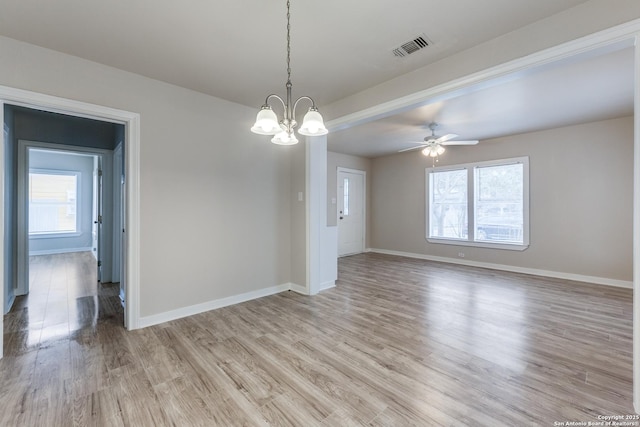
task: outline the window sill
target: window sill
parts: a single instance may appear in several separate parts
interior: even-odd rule
[[[503,250],[522,251],[526,250],[529,246],[528,244],[523,244],[501,243],[483,242],[464,240],[449,239],[437,238],[429,238],[425,239],[430,243],[472,247],[477,247],[495,249]]]
[[[71,233],[45,233],[29,234],[29,239],[42,239],[63,238],[67,238],[78,237],[82,235],[82,233],[80,232],[73,232]]]

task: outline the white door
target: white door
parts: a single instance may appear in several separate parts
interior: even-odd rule
[[[100,244],[101,239],[102,227],[102,160],[101,156],[94,156],[93,189],[93,216],[92,239],[92,252],[97,260],[98,281],[101,281],[102,277],[102,268]]]
[[[339,168],[337,177],[338,185],[338,255],[341,256],[362,253],[364,250],[364,202],[365,174],[363,171],[349,170]]]
[[[2,165],[2,171],[0,171],[0,188],[4,190],[6,169],[5,164],[5,148],[9,142],[7,125],[4,122],[4,104],[0,102],[0,116],[4,129],[3,137],[0,149],[0,165]],[[8,254],[5,251],[7,245],[3,243],[4,246],[0,249],[0,269],[2,272],[3,290],[1,295],[0,293],[0,306],[4,307],[5,290],[10,286],[10,282],[7,281],[7,266],[4,264]],[[0,225],[2,228],[3,242],[7,241],[5,234],[9,232],[9,228],[4,225],[5,217],[4,212],[5,208],[4,199],[5,198],[4,193],[0,198],[1,207],[0,205],[0,217],[2,218],[2,222]],[[2,359],[4,354],[3,345],[4,332],[3,321],[5,312],[4,311],[0,317],[0,330],[3,332],[0,336],[0,359]]]
[[[5,268],[3,280],[4,298],[2,305],[4,310],[2,314],[7,314],[10,310],[15,299],[15,295],[13,281],[9,275],[9,269]],[[2,147],[0,157],[0,163],[4,164],[3,156],[6,151],[6,146],[9,140],[9,128],[3,122],[4,128]],[[8,254],[12,249],[10,243],[11,243],[10,239],[6,238],[4,240],[3,254]],[[5,232],[7,232],[11,229],[10,225],[6,223],[0,224],[0,227],[4,227]],[[4,186],[3,179],[0,179],[0,187]],[[7,219],[4,215],[0,215],[6,221]],[[0,328],[2,328],[1,318],[0,320]],[[3,174],[1,178],[5,178]]]
[[[123,257],[124,249],[123,245],[124,237],[124,211],[125,197],[124,193],[123,152],[123,142],[119,143],[114,151],[113,160],[113,187],[114,191],[113,196],[113,218],[114,222],[113,245],[113,265],[112,282],[116,283],[120,283],[120,290],[119,292],[121,301],[124,306],[125,296],[125,283],[123,271]]]
[[[122,196],[121,192],[122,188],[122,142],[114,149],[113,158],[113,208],[112,212],[113,222],[113,242],[112,277],[111,282],[116,283],[120,283],[121,271],[121,261],[122,223]]]

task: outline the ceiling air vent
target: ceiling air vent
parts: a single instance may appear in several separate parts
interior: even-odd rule
[[[425,35],[421,35],[408,42],[403,43],[400,47],[393,49],[393,54],[398,57],[403,57],[418,51],[426,47],[430,44],[428,40]]]

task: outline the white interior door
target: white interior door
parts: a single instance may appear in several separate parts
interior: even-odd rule
[[[102,160],[101,156],[95,156],[94,159],[93,186],[93,216],[92,239],[92,252],[97,260],[98,281],[102,281],[102,268],[100,244],[102,229],[102,169]]]
[[[8,143],[8,130],[6,124],[4,124],[4,115],[3,117],[4,106],[0,101],[0,121],[3,123],[4,129],[0,151],[0,165],[2,165],[2,171],[0,174],[0,188],[4,189],[5,181],[5,148]],[[3,282],[3,290],[0,294],[0,306],[5,307],[5,291],[10,286],[10,282],[7,281],[7,272],[4,262],[6,254],[5,248],[8,245],[4,244],[0,249],[0,270],[3,270],[1,275]],[[8,227],[5,226],[5,214],[4,216],[5,204],[4,202],[5,194],[4,190],[3,190],[0,198],[2,205],[0,208],[0,218],[3,218],[0,222],[0,234],[4,243],[6,241],[4,234]],[[4,354],[3,345],[4,332],[3,323],[4,314],[6,314],[3,309],[3,313],[0,317],[0,329],[3,333],[0,336],[0,359],[2,359]]]
[[[124,223],[125,213],[124,209],[125,201],[125,192],[123,152],[123,144],[120,142],[114,151],[113,158],[113,219],[114,223],[113,230],[113,265],[112,282],[120,284],[119,292],[121,301],[124,305],[126,291],[125,290],[125,276],[123,272],[124,246],[123,247],[124,235]]]
[[[122,151],[122,144],[119,144],[114,151],[113,156],[113,209],[112,213],[113,217],[113,245],[112,278],[111,282],[116,283],[120,282],[121,274],[121,257],[122,227]]]
[[[362,253],[364,250],[364,232],[365,222],[364,218],[365,194],[364,190],[365,186],[365,174],[363,171],[349,170],[339,168],[337,177],[338,185],[338,255],[341,256]]]
[[[4,309],[2,314],[7,314],[10,310],[15,299],[15,294],[13,281],[9,274],[10,270],[5,268],[3,277],[4,299],[1,305]],[[0,151],[0,164],[4,165],[4,155],[9,139],[9,129],[3,120],[4,130],[2,148]],[[3,255],[8,253],[12,250],[10,238],[3,239],[4,244],[3,249]],[[8,217],[4,217],[4,212],[0,213],[3,219],[0,225],[5,230],[11,230],[11,224],[7,221]],[[4,188],[4,174],[0,174],[0,188]],[[0,331],[2,327],[2,316],[0,316]],[[2,257],[4,260],[4,255]]]

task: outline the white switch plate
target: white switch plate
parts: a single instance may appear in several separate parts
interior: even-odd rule
[[[335,205],[337,203],[337,199],[336,198],[332,198],[331,200],[331,204]]]
[[[303,201],[303,192],[298,192],[298,201]]]

